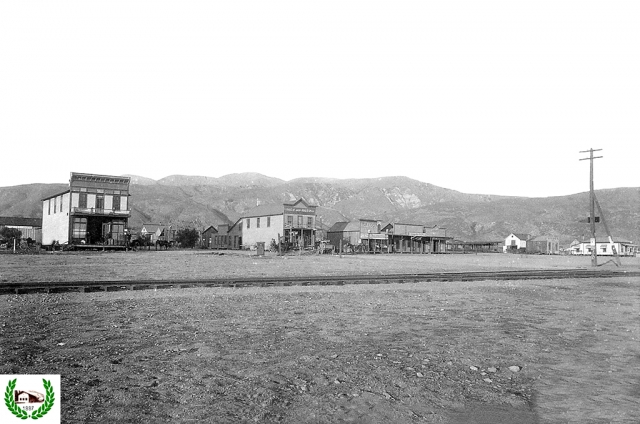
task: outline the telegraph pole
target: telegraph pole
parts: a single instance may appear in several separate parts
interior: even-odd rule
[[[585,160],[590,160],[590,216],[591,238],[591,244],[592,248],[591,257],[591,265],[596,268],[597,264],[597,250],[595,220],[595,205],[594,182],[593,160],[598,158],[602,158],[602,156],[593,156],[594,152],[603,150],[601,149],[592,149],[592,148],[586,151],[581,151],[578,153],[589,153],[591,157],[579,159],[580,161]]]

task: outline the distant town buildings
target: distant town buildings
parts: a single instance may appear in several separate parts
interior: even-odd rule
[[[639,251],[639,246],[631,241],[617,237],[612,237],[613,244],[611,243],[608,237],[597,237],[595,241],[595,246],[598,256],[614,256],[614,251],[620,256],[636,256],[640,250]],[[578,255],[591,255],[594,246],[591,244],[591,240],[584,240],[571,244],[571,254]]]
[[[0,230],[3,228],[10,228],[15,229],[21,232],[21,239],[24,240],[30,239],[37,243],[42,243],[42,220],[38,218],[10,217],[0,217]]]

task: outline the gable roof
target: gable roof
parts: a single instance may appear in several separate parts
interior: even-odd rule
[[[142,224],[142,227],[140,231],[142,231],[142,229],[145,229],[147,233],[155,233],[160,228],[164,228],[164,226],[157,224],[148,223],[146,224]]]
[[[42,227],[42,219],[38,218],[13,217],[0,217],[0,226],[11,226],[38,227]]]
[[[309,208],[309,207],[314,208],[318,206],[310,204],[302,197],[292,202],[284,202],[283,205],[286,206],[295,206],[301,203],[306,207]]]
[[[516,237],[521,240],[525,240],[525,241],[529,239],[530,237],[530,235],[529,234],[517,233],[512,233],[509,235],[513,235]],[[507,237],[509,237],[508,235]]]
[[[203,231],[203,234],[208,232],[213,231],[214,233],[218,233],[218,230],[212,225],[210,226]]]

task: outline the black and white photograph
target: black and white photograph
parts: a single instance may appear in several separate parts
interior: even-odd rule
[[[438,423],[451,424],[638,423],[640,405],[640,2],[630,0],[218,1],[7,1],[0,2],[0,365],[0,422],[87,423]]]

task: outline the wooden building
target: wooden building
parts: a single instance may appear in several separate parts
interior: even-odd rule
[[[327,232],[326,237],[338,252],[349,252],[354,250],[364,252],[381,252],[387,250],[387,235],[380,232],[381,226],[380,222],[376,220],[366,219],[361,219],[348,222],[336,222]]]
[[[617,237],[612,237],[613,243],[611,243],[608,237],[597,237],[595,241],[595,246],[598,256],[614,256],[614,248],[619,256],[637,256],[639,249],[638,245],[629,240]],[[590,256],[594,247],[591,243],[591,240],[583,240],[576,246],[573,254],[580,255],[586,255]]]
[[[261,242],[268,248],[272,241],[282,240],[286,246],[303,249],[313,247],[315,243],[315,232],[316,206],[308,204],[303,198],[293,202],[288,202],[278,205],[260,205],[244,213],[243,215],[229,231],[228,235],[235,238],[227,240],[229,245],[236,245],[237,240],[243,248],[250,248]],[[241,233],[241,238],[237,239],[237,234],[230,234],[234,230]]]
[[[202,247],[211,249],[218,248],[220,247],[217,245],[218,239],[218,230],[212,226],[207,227],[202,233]]]
[[[68,244],[79,248],[88,247],[106,246],[116,248],[125,246],[125,233],[130,215],[129,192],[130,177],[124,177],[78,173],[71,172],[69,190],[42,199],[43,216],[42,223],[42,245],[51,245],[55,242],[61,245]]]
[[[442,253],[446,252],[446,229],[437,226],[431,227],[418,224],[390,223],[380,229],[388,237],[389,252],[398,253]]]
[[[537,236],[527,240],[526,249],[526,253],[541,254],[552,254],[556,255],[560,253],[559,240],[557,237],[545,236]]]
[[[505,238],[504,246],[503,248],[505,252],[512,252],[510,253],[519,252],[525,252],[527,245],[527,240],[531,238],[530,234],[516,233],[512,233]]]
[[[0,229],[5,228],[11,228],[19,230],[21,233],[21,239],[24,240],[30,239],[40,244],[42,240],[42,219],[38,218],[10,217],[0,217]]]
[[[504,240],[498,240],[470,241],[454,240],[447,240],[447,251],[454,253],[503,253]]]

